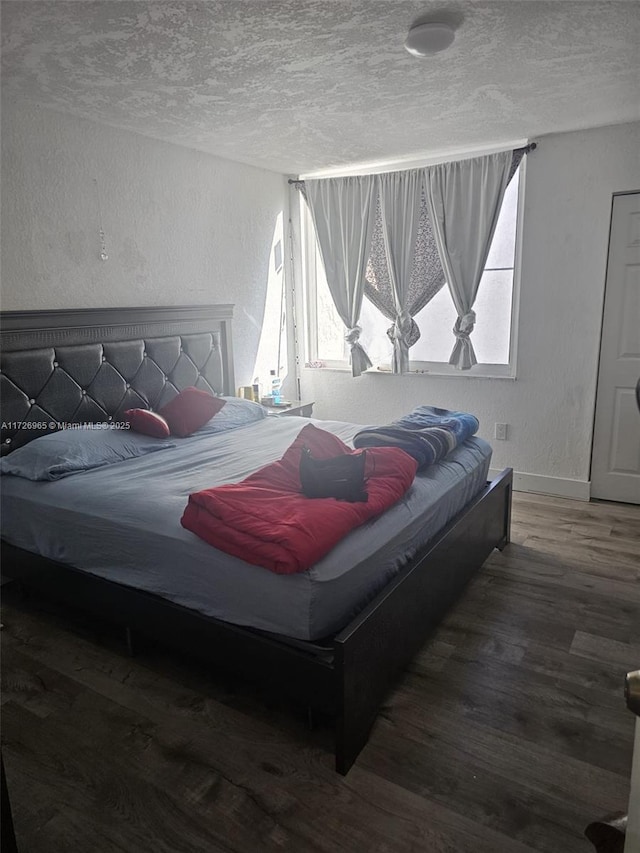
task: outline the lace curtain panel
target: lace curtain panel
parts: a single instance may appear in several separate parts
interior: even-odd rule
[[[419,340],[421,333],[413,318],[424,308],[446,283],[435,240],[426,202],[424,190],[421,194],[420,208],[412,268],[409,281],[407,307],[412,319],[408,339],[409,348]],[[395,304],[388,271],[382,228],[382,216],[380,203],[378,198],[372,236],[369,260],[367,267],[364,294],[388,320],[395,321]],[[386,332],[393,342],[393,325]]]

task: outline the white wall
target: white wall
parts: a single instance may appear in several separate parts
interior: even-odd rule
[[[481,432],[494,446],[493,468],[510,466],[528,476],[515,479],[522,488],[587,498],[597,369],[612,193],[640,189],[640,124],[635,123],[543,137],[528,159],[523,232],[517,381],[419,376],[366,375],[354,380],[345,372],[303,369],[301,373],[302,397],[317,401],[313,414],[355,422],[384,423],[423,403],[475,412],[481,420]],[[493,441],[494,422],[509,423],[509,440]]]
[[[264,312],[272,240],[277,218],[287,198],[287,185],[283,176],[27,104],[2,101],[2,309],[19,310],[228,302],[236,304],[234,328],[237,383],[251,382]],[[99,218],[95,179],[98,187],[109,260],[100,261]]]

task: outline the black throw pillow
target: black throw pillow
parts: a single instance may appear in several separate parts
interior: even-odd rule
[[[365,483],[365,450],[357,454],[346,454],[325,459],[314,459],[309,448],[304,447],[302,451],[300,462],[300,477],[303,494],[310,498],[324,498],[331,497],[350,502],[366,502],[368,498]]]

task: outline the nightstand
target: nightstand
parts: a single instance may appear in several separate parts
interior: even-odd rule
[[[293,400],[289,406],[285,407],[264,406],[267,410],[269,416],[277,417],[278,416],[292,416],[311,417],[314,405],[314,401],[309,402],[305,401]]]

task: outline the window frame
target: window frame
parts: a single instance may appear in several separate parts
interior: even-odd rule
[[[516,223],[509,349],[509,360],[507,364],[478,363],[469,370],[462,371],[445,362],[419,361],[410,358],[408,375],[424,375],[451,378],[466,378],[517,379],[518,340],[523,232],[526,186],[527,157],[524,156],[519,166],[519,183],[516,210]],[[304,346],[305,350],[304,365],[310,369],[317,369],[307,366],[321,362],[324,368],[352,372],[348,357],[341,359],[323,359],[318,354],[317,287],[317,264],[319,260],[316,237],[308,206],[301,199],[300,210],[303,286],[303,306],[305,322]],[[368,369],[366,373],[374,375],[393,375],[390,364],[380,364]],[[455,341],[452,335],[452,348]]]

